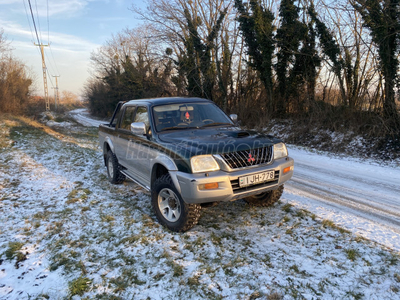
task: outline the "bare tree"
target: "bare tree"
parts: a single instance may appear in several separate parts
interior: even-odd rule
[[[384,87],[383,114],[388,123],[388,127],[398,133],[400,126],[400,117],[395,104],[395,89],[396,85],[399,81],[398,74],[399,61],[398,59],[400,44],[400,0],[394,0],[374,1],[372,0],[350,0],[351,4],[362,16],[364,24],[370,31],[372,39],[378,50],[378,54],[381,71],[384,79]]]
[[[9,43],[8,43],[4,34],[4,31],[1,27],[0,30],[0,57],[7,51],[9,50]]]
[[[30,88],[33,80],[30,77],[24,64],[10,56],[1,58],[0,63],[0,112],[20,113],[24,113],[27,106],[30,94]]]
[[[25,112],[31,92],[31,86],[33,81],[26,66],[21,62],[13,58],[9,44],[5,38],[4,31],[0,28],[0,112],[21,113]]]
[[[92,78],[87,82],[85,90],[85,99],[89,104],[91,109],[94,114],[103,116],[108,114],[113,108],[118,101],[123,101],[132,99],[170,95],[174,93],[170,79],[170,62],[166,55],[160,52],[150,37],[152,34],[152,28],[148,26],[143,26],[132,29],[127,29],[115,35],[101,47],[91,55],[92,71]],[[107,97],[103,97],[105,93]]]
[[[340,50],[337,62],[339,66],[335,69],[332,65],[333,69],[341,71],[334,74],[337,76],[337,86],[340,91],[341,99],[341,104],[353,110],[365,109],[365,107],[369,101],[370,95],[372,89],[378,88],[379,74],[375,55],[376,49],[372,42],[370,35],[365,29],[362,22],[361,16],[350,4],[347,0],[335,2],[335,6],[327,5],[323,0],[319,2],[319,12],[321,17],[334,35],[333,37]],[[325,83],[326,86],[329,80]]]
[[[133,6],[132,10],[138,14],[141,18],[156,27],[156,33],[154,37],[160,41],[160,45],[165,45],[169,50],[169,55],[173,63],[172,77],[179,94],[188,94],[205,97],[212,99],[227,109],[228,102],[232,102],[233,82],[232,64],[234,60],[235,50],[238,40],[237,28],[234,21],[233,6],[230,1],[220,0],[203,1],[199,0],[187,1],[179,0],[165,1],[147,0],[147,9],[143,11]],[[224,18],[225,14],[231,17]],[[220,89],[215,89],[216,85]]]

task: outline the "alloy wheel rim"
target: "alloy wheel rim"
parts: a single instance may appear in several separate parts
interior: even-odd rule
[[[107,166],[108,168],[108,174],[110,178],[113,178],[114,174],[114,169],[113,165],[111,161],[111,159],[109,159],[108,162]]]
[[[164,188],[159,192],[158,197],[158,206],[159,210],[164,218],[169,222],[175,222],[179,220],[181,213],[181,207],[179,199],[175,193],[170,189],[168,188]]]

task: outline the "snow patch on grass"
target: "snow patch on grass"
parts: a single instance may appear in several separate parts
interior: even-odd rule
[[[127,181],[120,185],[111,185],[106,179],[101,152],[97,144],[97,129],[75,125],[50,129],[41,124],[2,118],[0,122],[0,139],[4,145],[0,150],[0,224],[0,299],[64,298],[133,299],[304,299],[371,298],[398,299],[400,286],[399,273],[399,254],[354,235],[296,206],[290,205],[284,194],[281,202],[271,208],[252,208],[241,200],[204,209],[199,224],[190,231],[182,234],[170,232],[158,224],[151,208],[149,194],[132,182]],[[21,252],[25,259],[18,262],[18,254],[6,255],[10,245],[15,245],[9,253]]]

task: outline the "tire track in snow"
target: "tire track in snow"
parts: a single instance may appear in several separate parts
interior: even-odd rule
[[[285,189],[290,193],[299,194],[311,199],[324,203],[337,209],[346,211],[363,218],[378,224],[385,225],[389,227],[398,233],[400,233],[400,214],[395,212],[384,209],[358,201],[354,198],[320,188],[318,188],[301,180],[293,178],[290,183],[285,184]]]
[[[400,234],[400,186],[396,177],[384,176],[380,174],[373,174],[360,170],[355,170],[351,173],[351,168],[345,162],[332,165],[327,164],[313,165],[295,159],[295,173],[292,179],[284,185],[290,199],[294,195],[299,195],[321,204],[324,207],[330,207],[350,215],[355,215],[375,224],[383,225]]]
[[[106,123],[108,122],[92,119],[87,111],[87,109],[83,108],[85,109],[77,109],[69,112],[72,117],[78,122],[85,126],[92,127],[97,127],[101,124]],[[84,114],[89,116],[88,117],[84,116]]]
[[[318,167],[304,163],[298,162],[296,159],[295,164],[296,168],[295,177],[301,174],[303,175],[308,174],[312,174],[315,176],[317,172],[323,176],[328,176],[332,178],[345,180],[348,181],[352,181],[358,184],[358,185],[362,184],[371,187],[375,186],[380,188],[381,191],[382,188],[396,192],[400,197],[400,182],[396,181],[397,180],[386,177],[384,179],[376,178],[371,177],[371,175],[361,174],[357,174],[353,175],[349,172],[341,170],[341,171],[334,170],[327,168]]]
[[[331,181],[327,182],[319,180],[307,175],[302,175],[301,176],[295,175],[292,180],[305,186],[318,190],[331,196],[339,199],[341,198],[362,205],[384,212],[388,214],[397,216],[400,221],[400,202],[390,194],[384,194],[381,190],[373,191],[369,190],[364,187],[357,186],[357,183],[351,188],[345,185],[335,184]]]

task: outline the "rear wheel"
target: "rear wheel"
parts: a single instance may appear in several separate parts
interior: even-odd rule
[[[106,163],[108,179],[111,183],[116,184],[122,183],[125,179],[125,177],[120,171],[118,161],[115,155],[110,149],[107,153],[106,158]]]
[[[282,185],[278,187],[278,189],[259,194],[257,195],[251,196],[244,198],[245,201],[251,205],[256,206],[266,207],[271,206],[277,202],[280,198],[282,194],[284,189],[284,185]]]
[[[197,224],[200,214],[201,206],[198,204],[189,204],[185,203],[179,193],[176,189],[169,174],[165,174],[157,179],[154,184],[152,191],[152,206],[155,214],[160,224],[175,232],[184,232],[190,229]]]

